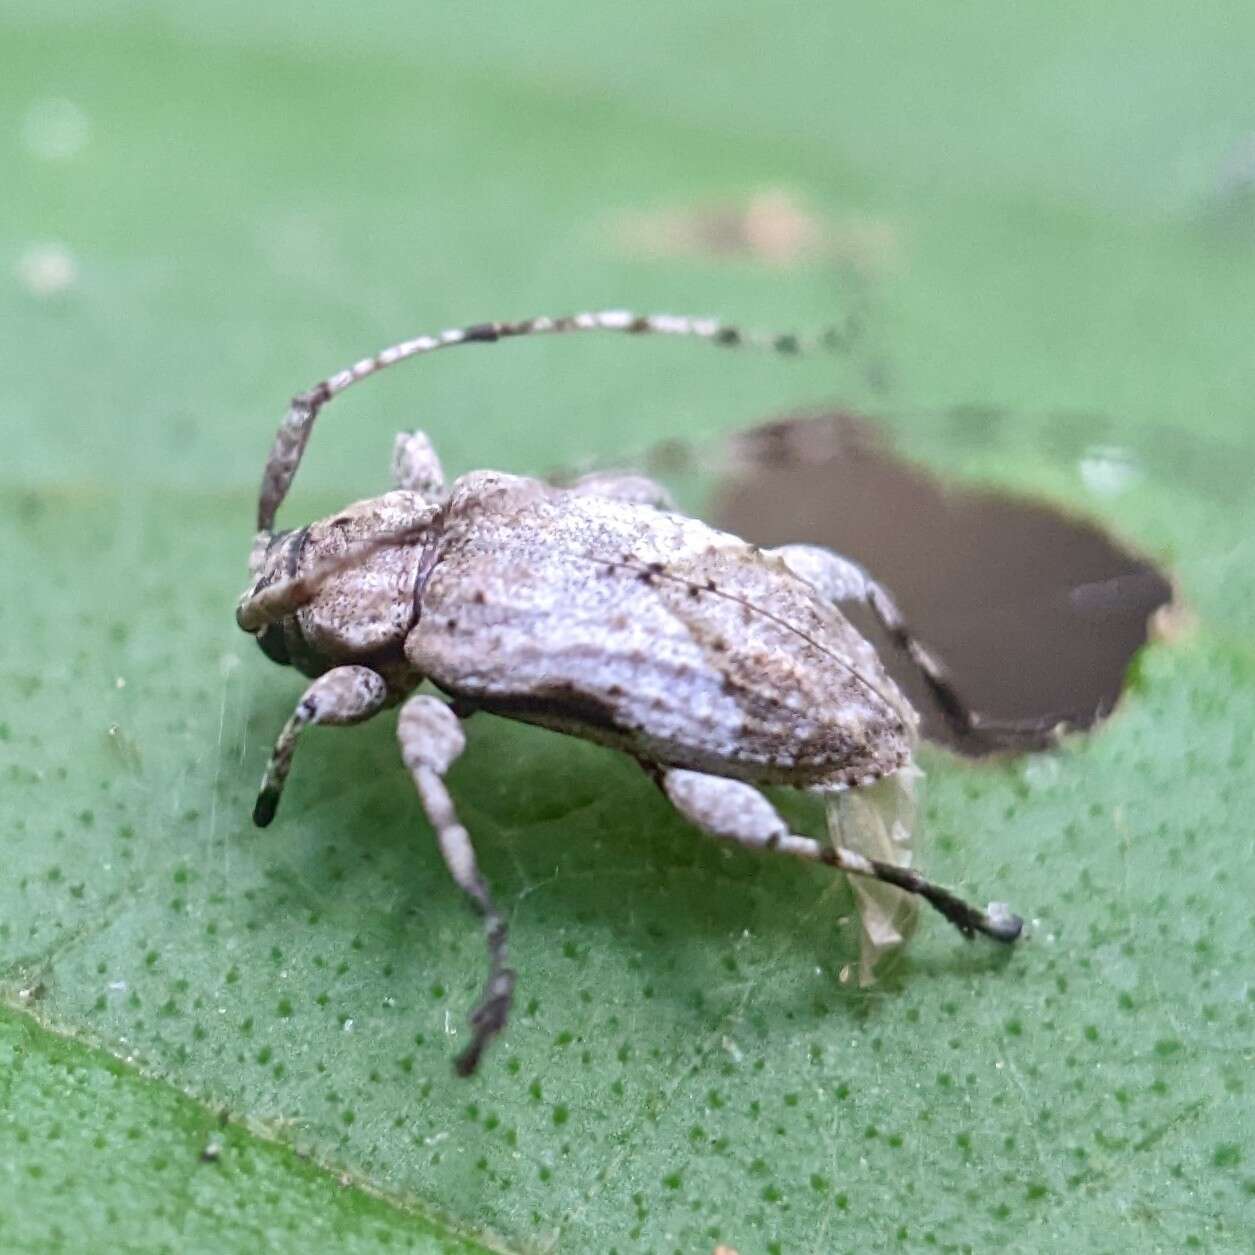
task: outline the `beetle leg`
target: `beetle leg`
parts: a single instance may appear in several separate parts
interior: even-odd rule
[[[393,482],[398,489],[416,492],[428,501],[440,501],[446,494],[443,468],[432,443],[423,431],[399,432],[395,439],[391,466]]]
[[[342,666],[326,672],[310,685],[278,737],[267,765],[253,813],[253,822],[260,827],[266,827],[275,815],[301,731],[309,724],[350,725],[369,719],[381,709],[387,697],[387,686],[382,677],[368,668],[359,666]]]
[[[432,696],[418,695],[405,702],[398,719],[398,735],[403,759],[411,773],[428,821],[435,830],[441,852],[456,883],[472,900],[484,919],[489,956],[489,976],[480,1002],[470,1016],[473,1039],[456,1061],[457,1074],[468,1077],[475,1071],[485,1047],[507,1024],[516,975],[507,965],[507,927],[478,868],[470,836],[459,821],[443,777],[465,747],[465,737],[458,720],[447,704]]]
[[[782,560],[794,573],[812,585],[824,597],[837,603],[855,601],[866,605],[897,645],[905,651],[925,679],[948,719],[962,731],[970,733],[977,725],[977,718],[956,691],[943,664],[926,649],[905,622],[891,595],[860,566],[832,550],[808,544],[790,544],[766,551]]]
[[[832,866],[849,874],[871,878],[922,897],[968,937],[980,932],[1000,942],[1013,942],[1022,931],[1022,921],[999,903],[982,911],[912,870],[867,857],[859,853],[791,833],[771,803],[751,785],[738,781],[675,768],[662,773],[661,787],[680,813],[711,836],[735,842],[749,848],[775,851]]]
[[[675,502],[666,488],[647,476],[630,472],[598,471],[584,474],[560,486],[566,491],[579,495],[589,495],[651,506],[659,510],[672,511],[676,509]]]
[[[991,718],[975,712],[959,694],[944,664],[923,645],[902,615],[890,593],[859,565],[828,548],[805,544],[790,544],[765,551],[783,561],[789,568],[833,602],[859,602],[867,606],[894,642],[907,654],[927,684],[947,721],[961,734],[990,738],[999,747],[1044,748],[1057,743],[1060,731],[1066,731],[1070,718],[1062,712],[1024,720]]]

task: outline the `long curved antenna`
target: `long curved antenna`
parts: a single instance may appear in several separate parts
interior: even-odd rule
[[[492,343],[506,338],[585,331],[611,331],[634,335],[649,334],[695,337],[722,346],[745,346],[765,348],[790,357],[816,349],[843,350],[853,338],[855,329],[851,320],[843,330],[832,329],[812,341],[790,334],[764,335],[749,333],[713,319],[661,314],[639,315],[627,311],[610,310],[555,317],[541,316],[515,322],[484,323],[409,339],[362,359],[294,397],[274,439],[262,478],[257,519],[258,532],[271,533],[275,518],[296,473],[318,413],[325,404],[353,384],[405,359],[461,344]]]

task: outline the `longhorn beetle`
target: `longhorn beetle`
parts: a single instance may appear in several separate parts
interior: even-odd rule
[[[864,602],[910,656],[953,719],[974,722],[943,670],[905,625],[889,594],[858,566],[833,552],[803,544],[763,550],[675,511],[662,488],[638,475],[593,474],[559,488],[540,480],[489,470],[471,471],[446,486],[436,450],[421,431],[396,437],[392,490],[297,530],[276,532],[273,525],[321,408],[349,386],[397,362],[452,346],[579,330],[686,336],[728,346],[756,342],[788,355],[805,347],[795,336],[752,337],[715,320],[609,311],[468,327],[406,341],[356,363],[295,397],[276,435],[263,475],[248,589],[237,606],[237,621],[269,658],[314,678],[273,746],[252,816],[259,827],[273,820],[300,735],[310,724],[351,725],[397,703],[400,750],[449,870],[485,920],[490,973],[456,1071],[469,1076],[507,1019],[516,978],[507,961],[506,930],[446,786],[445,775],[465,746],[460,721],[480,709],[614,747],[634,757],[683,816],[711,837],[813,861],[891,888],[880,900],[860,892],[865,946],[900,944],[907,922],[901,891],[924,898],[962,932],[1011,943],[1023,922],[998,902],[982,911],[903,865],[903,852],[882,841],[875,857],[842,843],[841,799],[881,799],[882,829],[905,846],[918,717],[838,605]],[[756,786],[788,785],[826,798],[833,839],[829,844],[793,833]],[[414,691],[427,680],[448,699]]]

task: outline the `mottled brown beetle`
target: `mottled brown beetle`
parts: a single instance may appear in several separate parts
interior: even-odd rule
[[[447,488],[436,452],[421,432],[397,437],[393,465],[395,490],[293,532],[273,532],[274,517],[291,484],[319,409],[351,384],[399,361],[446,347],[529,335],[596,330],[693,336],[726,346],[756,342],[713,320],[607,312],[475,326],[412,339],[361,361],[296,397],[276,436],[263,476],[249,588],[238,605],[237,621],[271,659],[315,677],[276,742],[253,814],[259,827],[273,820],[300,731],[310,724],[349,725],[403,700],[398,721],[400,748],[451,874],[485,918],[491,970],[457,1071],[468,1076],[507,1019],[516,977],[506,958],[506,926],[478,870],[469,835],[459,822],[443,778],[465,745],[459,720],[480,709],[612,746],[634,756],[683,815],[711,836],[826,864],[856,877],[867,975],[877,952],[901,943],[912,922],[912,894],[925,898],[963,933],[1014,942],[1023,923],[999,903],[982,912],[908,868],[917,716],[836,603],[865,602],[915,662],[954,719],[972,720],[942,671],[905,626],[890,597],[863,570],[833,552],[799,544],[765,551],[672,510],[665,490],[638,475],[594,474],[560,488],[539,480],[482,470],[463,475]],[[831,844],[793,834],[757,786],[787,785],[822,795],[828,804]],[[803,347],[792,335],[757,341],[788,355]],[[413,693],[426,679],[451,700]]]

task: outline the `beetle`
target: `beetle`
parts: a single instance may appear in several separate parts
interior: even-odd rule
[[[294,397],[276,435],[263,475],[248,587],[237,606],[237,622],[272,660],[313,678],[269,756],[252,818],[259,827],[273,820],[300,735],[310,725],[352,726],[398,703],[399,747],[450,873],[484,918],[489,975],[456,1071],[469,1076],[507,1020],[517,977],[507,959],[507,932],[445,783],[446,774],[465,746],[461,720],[480,710],[597,742],[634,756],[682,816],[712,837],[825,864],[853,876],[870,953],[901,943],[910,926],[909,894],[925,899],[969,938],[979,932],[1006,944],[1020,936],[1023,922],[999,902],[981,910],[905,865],[918,717],[839,606],[864,602],[903,647],[955,720],[973,720],[942,668],[907,627],[887,591],[857,565],[831,551],[799,544],[764,550],[676,511],[662,487],[639,475],[595,473],[563,485],[491,470],[471,471],[447,486],[436,450],[423,432],[402,433],[393,447],[393,490],[294,531],[275,531],[274,523],[322,406],[353,384],[397,362],[445,348],[534,335],[589,331],[688,336],[726,346],[757,342],[789,356],[804,347],[796,336],[751,337],[716,320],[606,311],[472,326],[408,340],[358,362]],[[832,841],[792,833],[760,786],[803,788],[827,800]],[[416,691],[427,681],[444,696]],[[841,841],[850,831],[872,840]]]

